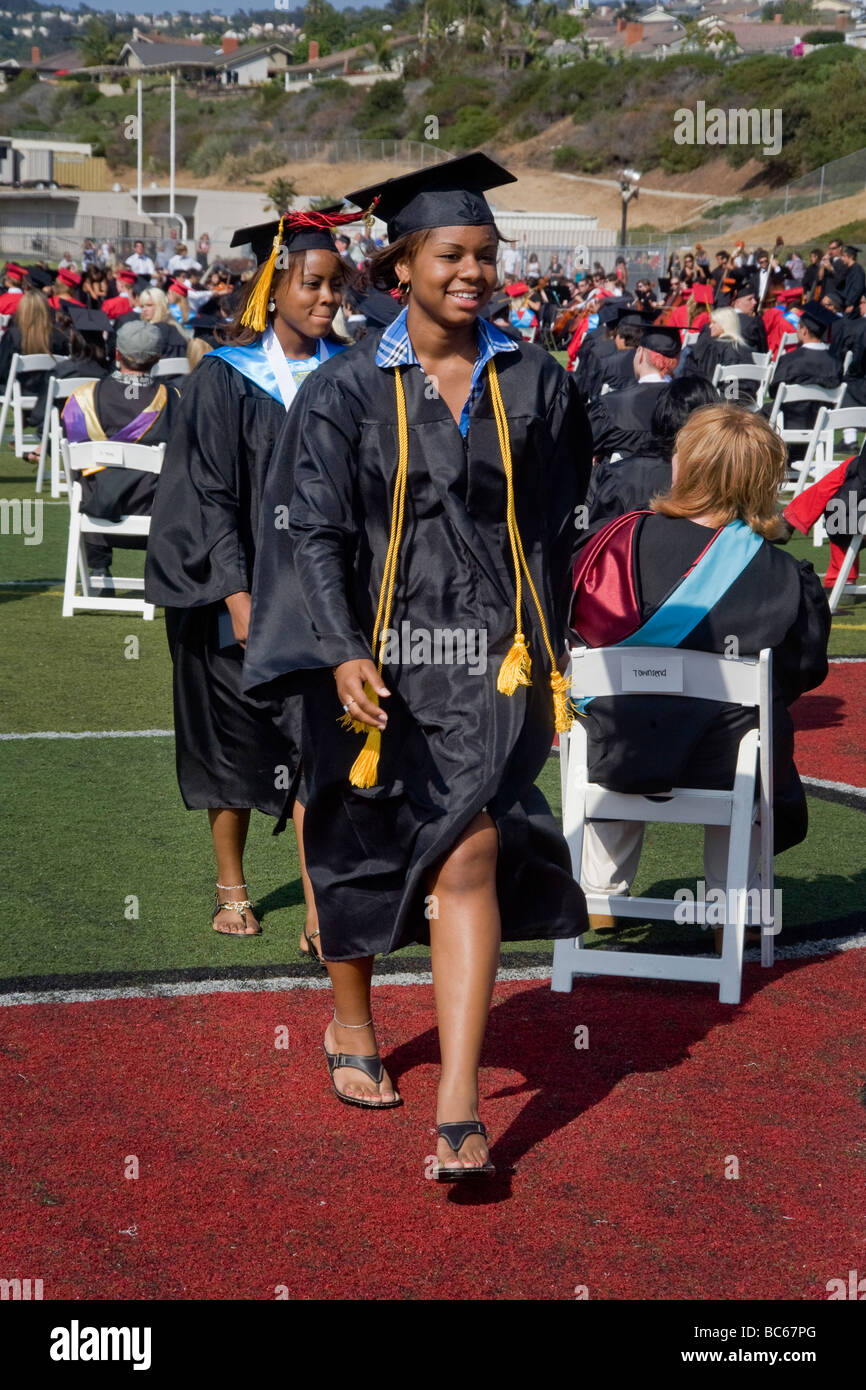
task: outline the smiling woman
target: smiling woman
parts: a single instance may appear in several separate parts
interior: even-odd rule
[[[245,688],[264,694],[277,688],[301,691],[304,704],[303,758],[308,787],[305,845],[336,1008],[324,1044],[337,1097],[354,1105],[383,1108],[401,1103],[379,1057],[369,1001],[373,956],[413,942],[430,942],[442,1056],[438,1109],[440,1181],[493,1172],[478,1108],[478,1067],[501,941],[574,935],[584,928],[585,906],[561,835],[535,782],[565,710],[563,585],[571,556],[574,507],[584,500],[592,443],[571,379],[545,351],[514,340],[480,316],[496,283],[497,229],[483,191],[513,180],[508,171],[478,153],[348,195],[386,220],[391,246],[373,262],[374,284],[402,287],[407,306],[390,326],[316,372],[276,444],[261,511]],[[417,662],[381,639],[406,621],[414,631],[484,634],[486,669],[470,672],[463,663]],[[272,524],[288,508],[288,531]],[[310,620],[286,623],[287,612]]]

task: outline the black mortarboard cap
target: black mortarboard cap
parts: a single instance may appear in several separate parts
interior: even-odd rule
[[[837,317],[820,303],[810,302],[804,309],[801,315],[801,319],[811,331],[824,337],[830,327],[835,323]]]
[[[441,162],[346,194],[347,200],[366,210],[376,199],[372,214],[386,223],[390,242],[411,232],[446,226],[481,226],[494,224],[494,216],[484,196],[485,191],[516,181],[516,176],[480,151]]]
[[[638,310],[634,308],[633,304],[629,303],[618,308],[616,315],[612,320],[608,320],[609,324],[618,328],[625,325],[644,329],[653,323],[658,314],[658,310],[654,309],[646,310]]]
[[[53,285],[55,277],[53,273],[38,266],[30,266],[26,268],[28,277],[32,285],[39,289],[46,288]]]
[[[226,328],[227,320],[208,313],[201,312],[187,320],[186,328],[191,328],[195,337],[210,340],[214,331],[219,328]]]
[[[146,289],[152,288],[151,277],[144,275],[138,275],[135,280],[132,287],[135,294],[140,295]]]
[[[112,329],[112,321],[103,311],[90,309],[74,304],[68,304],[68,313],[75,329],[81,334],[99,334]]]
[[[645,327],[641,339],[641,346],[649,351],[657,352],[668,357],[674,357],[679,356],[681,349],[681,338],[679,330],[675,327],[660,326],[653,324]]]

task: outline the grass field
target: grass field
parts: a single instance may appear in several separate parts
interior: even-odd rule
[[[209,835],[204,814],[185,812],[175,783],[173,738],[141,735],[129,738],[0,740],[3,836],[6,863],[0,894],[5,931],[0,942],[0,979],[22,983],[54,977],[138,979],[153,972],[281,971],[302,968],[298,940],[303,913],[293,832],[274,839],[268,819],[254,816],[246,866],[251,892],[265,919],[262,937],[242,940],[218,936],[208,926],[213,892]],[[87,614],[61,619],[61,591],[68,513],[66,501],[52,503],[43,493],[41,544],[25,545],[23,535],[0,534],[0,622],[4,659],[0,668],[0,734],[101,731],[166,731],[171,729],[171,670],[161,616],[151,623],[131,615]],[[862,814],[849,806],[810,798],[811,832],[806,842],[780,859],[776,870],[784,896],[785,937],[843,935],[863,906]],[[636,890],[666,894],[701,873],[697,833],[655,826],[649,831]],[[866,654],[866,605],[845,609],[834,624],[830,651],[837,655]],[[646,941],[705,951],[707,934],[668,927],[636,924],[618,937],[616,945]],[[4,450],[0,454],[0,498],[33,499],[33,470]],[[559,811],[558,763],[552,757],[539,780],[552,805]],[[505,948],[515,960],[549,960],[549,949],[515,943]],[[827,557],[799,539],[790,548],[822,567]],[[127,551],[122,572],[141,572],[142,556]],[[394,957],[395,964],[425,957],[424,948],[412,947]]]

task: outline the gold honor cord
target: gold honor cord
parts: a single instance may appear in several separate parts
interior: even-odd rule
[[[408,471],[408,431],[405,394],[400,367],[395,370],[395,385],[397,401],[398,439],[398,462],[392,510],[389,544],[384,568],[371,644],[371,651],[379,650],[377,667],[380,678],[382,674],[384,643],[379,636],[389,627],[393,604],[398,559],[405,512],[406,483]],[[381,748],[381,730],[364,725],[345,713],[340,723],[356,732],[368,731],[365,743],[350,772],[350,783],[362,789],[377,785],[379,757]],[[378,706],[379,696],[366,683],[365,692],[370,700]]]
[[[512,462],[507,418],[494,362],[490,359],[487,369],[507,489],[507,525],[515,571],[516,605],[516,629],[514,642],[502,664],[497,682],[497,691],[512,696],[518,685],[531,685],[531,661],[525,636],[521,630],[523,575],[533,598],[551,668],[550,681],[553,697],[556,732],[566,732],[571,728],[573,713],[568,699],[569,681],[558,672],[540,600],[525,555],[516,518]],[[372,652],[379,646],[378,673],[382,674],[384,644],[381,635],[389,628],[396,582],[397,565],[404,521],[408,459],[408,431],[405,394],[400,367],[395,370],[399,454],[392,509],[390,535],[371,644]],[[345,712],[339,722],[344,728],[367,733],[365,743],[350,772],[349,782],[356,787],[367,788],[377,785],[379,755],[381,750],[381,731],[360,722]],[[367,683],[364,691],[372,702],[378,706],[378,697]]]
[[[514,642],[502,663],[497,682],[497,691],[512,696],[519,684],[531,685],[531,661],[522,627],[522,596],[521,569],[524,574],[536,608],[543,640],[550,663],[550,681],[553,697],[555,728],[557,732],[569,732],[573,719],[573,712],[568,699],[569,683],[567,677],[559,673],[551,644],[541,603],[525,556],[516,516],[512,462],[507,418],[493,358],[487,364],[488,377],[507,487],[507,523],[515,571],[516,607],[516,628]]]

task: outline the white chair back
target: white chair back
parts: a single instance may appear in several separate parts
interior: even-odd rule
[[[92,468],[109,467],[160,474],[165,448],[165,444],[149,445],[111,441],[91,441],[71,444],[61,437],[61,452],[69,489],[70,517],[62,616],[70,616],[77,610],[138,612],[145,620],[153,620],[155,608],[142,598],[118,598],[109,593],[93,592],[102,588],[102,581],[90,578],[84,542],[86,534],[99,534],[109,540],[114,536],[147,537],[150,527],[150,516],[128,516],[115,523],[90,516],[81,510],[82,495],[81,472]],[[143,592],[145,582],[139,577],[115,577],[112,582],[115,588]],[[81,596],[76,593],[76,571],[81,581]]]
[[[55,499],[67,490],[65,481],[61,478],[61,465],[59,444],[60,428],[60,417],[56,402],[68,398],[77,388],[88,384],[93,378],[84,377],[58,378],[51,375],[48,382],[36,482],[36,492],[41,494],[47,460],[50,456],[50,496]]]
[[[758,410],[763,403],[764,395],[770,376],[771,368],[769,364],[762,366],[751,364],[729,365],[717,364],[713,373],[712,384],[722,389],[726,396],[732,395],[735,400],[739,394],[739,384],[742,382],[755,383],[755,402],[743,401],[754,410]],[[732,384],[735,388],[735,392],[729,393],[726,388]]]
[[[161,378],[189,374],[190,366],[186,357],[160,359],[151,369],[151,376],[155,378]]]
[[[755,918],[747,897],[752,826],[760,822],[762,965],[773,964],[774,913],[773,870],[772,652],[766,649],[755,659],[736,660],[712,653],[656,647],[616,647],[600,649],[576,648],[571,652],[572,693],[575,698],[632,695],[637,675],[657,674],[653,686],[672,698],[708,699],[757,710],[757,726],[741,738],[732,789],[675,788],[663,795],[618,794],[588,780],[586,725],[580,717],[560,739],[564,831],[576,880],[581,878],[584,826],[588,818],[627,821],[726,826],[730,832],[721,960],[644,953],[584,950],[581,939],[555,942],[552,989],[569,993],[575,974],[607,974],[718,983],[720,1003],[736,1004],[740,999],[745,923]],[[587,893],[589,913],[644,919],[699,922],[699,906],[674,900]]]

